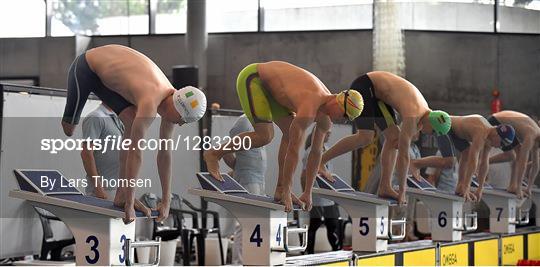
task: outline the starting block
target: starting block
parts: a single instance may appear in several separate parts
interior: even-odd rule
[[[124,211],[116,206],[110,201],[83,195],[76,187],[70,186],[66,178],[59,172],[55,170],[29,170],[19,169],[14,171],[20,190],[13,190],[8,193],[10,197],[17,198],[28,201],[32,205],[47,210],[62,220],[71,231],[75,240],[75,256],[77,265],[130,265],[132,262],[130,254],[134,247],[157,247],[153,264],[158,266],[160,254],[160,241],[151,241],[133,242],[135,235],[135,221],[127,225],[123,224]],[[50,186],[54,180],[54,186],[42,187],[40,181],[44,178],[48,179]],[[145,217],[141,212],[136,212],[136,217]],[[157,212],[153,212],[151,216],[157,216]]]
[[[483,190],[482,199],[489,208],[490,209],[489,224],[491,233],[501,233],[508,234],[515,233],[516,225],[526,225],[529,221],[529,213],[528,209],[521,210],[522,205],[525,203],[526,199],[518,199],[516,195],[508,192],[503,189],[497,189],[486,183]],[[478,183],[474,178],[471,184],[471,188],[478,188]]]
[[[424,202],[431,212],[431,232],[433,241],[461,241],[463,231],[473,231],[477,229],[477,213],[463,214],[464,197],[438,190],[425,179],[419,180],[409,176],[407,182],[408,186],[407,193]]]
[[[304,252],[307,246],[307,226],[300,228],[289,228],[287,224],[287,214],[284,210],[284,206],[278,203],[271,197],[255,195],[251,194],[235,180],[227,174],[221,174],[225,181],[219,181],[211,176],[209,173],[197,173],[197,177],[201,185],[202,189],[190,188],[189,192],[194,195],[202,197],[223,207],[233,214],[237,219],[242,229],[242,246],[243,264],[248,265],[282,265],[286,264],[286,253],[291,252]],[[301,244],[298,246],[289,245],[289,235],[296,234],[301,236]],[[296,204],[294,209],[300,209]]]
[[[405,236],[405,231],[406,219],[392,220],[389,217],[389,206],[394,206],[398,203],[394,200],[384,199],[372,194],[357,191],[350,186],[337,175],[333,174],[334,182],[331,182],[317,175],[317,182],[320,188],[313,188],[313,193],[337,203],[347,211],[352,220],[352,247],[353,251],[366,252],[377,252],[387,250],[388,240],[402,240]],[[394,226],[399,226],[400,230],[399,235],[394,235],[393,230]]]
[[[536,207],[535,211],[536,217],[536,226],[540,227],[540,188],[534,187],[536,188],[532,188],[532,194],[530,197],[530,198],[535,205]]]
[[[535,210],[536,218],[535,222],[537,227],[540,226],[540,222],[539,218],[540,212],[540,188],[539,188],[535,185],[533,185],[530,196],[526,198],[520,208],[522,210],[522,214],[524,210],[528,210],[530,211],[534,203],[536,208]],[[523,189],[527,189],[528,185],[526,181],[522,181],[522,185]],[[528,218],[523,218],[526,219]]]

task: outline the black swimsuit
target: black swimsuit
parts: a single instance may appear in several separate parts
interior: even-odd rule
[[[84,53],[76,58],[72,64],[69,71],[68,78],[67,98],[64,113],[62,120],[70,124],[78,124],[82,111],[90,93],[94,93],[98,97],[118,115],[126,108],[134,104],[132,104],[120,95],[112,90],[106,87],[101,80],[90,68],[88,64]]]
[[[382,132],[389,126],[397,123],[395,112],[393,108],[379,99],[375,96],[373,83],[367,74],[364,74],[353,81],[350,88],[359,92],[362,96],[364,103],[364,107],[362,113],[354,121],[357,128],[360,129],[374,130],[376,125]]]

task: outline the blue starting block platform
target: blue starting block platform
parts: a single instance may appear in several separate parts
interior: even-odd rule
[[[158,248],[154,264],[159,264],[159,253],[160,241],[131,242],[135,239],[135,222],[125,225],[122,219],[124,215],[123,209],[115,206],[113,202],[90,196],[86,196],[75,187],[57,170],[16,169],[14,173],[21,190],[13,190],[9,192],[9,196],[27,201],[32,205],[49,211],[62,220],[71,231],[75,239],[75,255],[77,265],[131,265],[131,253],[133,247],[149,246]],[[142,212],[136,212],[137,217],[146,217]],[[156,217],[159,212],[153,211],[151,216]],[[41,183],[47,178],[48,183]]]
[[[220,181],[214,178],[208,173],[197,173],[196,175],[202,188],[207,191],[214,192],[221,194],[222,198],[232,197],[232,199],[236,198],[236,200],[259,205],[272,205],[272,208],[279,208],[284,209],[283,205],[276,201],[275,201],[273,197],[258,195],[251,194],[241,185],[228,174],[221,174],[224,180],[225,181]],[[293,207],[294,210],[301,210],[301,206],[294,204]]]
[[[123,209],[114,205],[112,201],[102,199],[85,195],[75,187],[70,185],[69,181],[57,170],[34,170],[16,169],[14,173],[19,185],[20,190],[14,190],[10,192],[10,196],[26,200],[65,207],[89,212],[117,218],[121,218],[125,215]],[[48,185],[55,185],[53,186],[42,186],[41,180],[45,178],[49,180]],[[144,213],[136,211],[137,217],[145,217]],[[152,211],[152,217],[158,217],[158,211]]]
[[[332,174],[334,181],[330,181],[318,175],[316,179],[318,185],[320,189],[326,189],[339,194],[340,197],[346,197],[359,200],[365,202],[376,204],[383,204],[391,206],[397,205],[397,201],[393,199],[383,198],[376,195],[364,192],[357,191],[348,184],[345,181],[335,174]],[[330,194],[332,193],[326,192]]]

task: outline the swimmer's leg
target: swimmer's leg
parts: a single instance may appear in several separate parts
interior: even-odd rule
[[[281,192],[285,189],[284,178],[284,163],[288,148],[289,140],[289,129],[293,119],[294,119],[292,115],[287,115],[289,116],[282,117],[276,120],[276,124],[280,129],[283,135],[282,136],[278,153],[278,179],[275,191],[274,198],[276,201],[280,202],[283,197]],[[302,203],[295,194],[291,193],[292,202],[298,205],[302,205]],[[288,190],[291,191],[291,189]]]
[[[219,169],[219,160],[226,154],[244,150],[244,147],[235,147],[232,142],[227,145],[222,146],[218,149],[214,149],[208,150],[204,152],[204,159],[206,163],[208,171],[213,177],[219,180],[222,180]],[[266,145],[270,143],[273,139],[274,133],[273,123],[263,122],[265,123],[255,123],[253,126],[255,131],[251,132],[246,132],[236,135],[243,139],[248,137],[251,141],[251,148],[258,148]]]
[[[61,123],[64,133],[68,136],[72,136],[76,126],[79,122],[80,116],[86,102],[91,91],[92,85],[92,81],[88,79],[91,78],[93,73],[89,68],[86,62],[85,55],[83,54],[75,59],[70,68],[68,75],[68,82],[66,103]]]
[[[385,139],[381,152],[380,157],[382,170],[381,173],[381,178],[379,186],[378,195],[385,198],[390,198],[398,200],[399,195],[392,187],[391,181],[392,175],[394,171],[396,161],[397,153],[397,148],[399,137],[399,129],[396,125],[392,125],[383,131]]]

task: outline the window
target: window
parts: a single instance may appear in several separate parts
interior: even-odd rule
[[[372,28],[372,0],[336,0],[332,1],[322,0],[298,0],[294,1],[286,0],[260,0],[262,9],[261,14],[261,30],[266,31],[317,30],[356,29],[367,29]]]
[[[517,7],[527,9],[540,11],[540,0],[501,0],[499,1],[500,5],[510,7]]]
[[[41,37],[45,36],[46,26],[45,27],[46,8],[44,0],[28,0],[24,1],[18,0],[0,0],[0,37]]]
[[[155,33],[159,34],[176,33],[186,33],[187,9],[187,0],[158,0],[156,8],[155,27]]]
[[[384,1],[362,0],[206,0],[206,30],[211,33],[221,32],[292,31],[367,29],[373,29],[373,15],[391,9],[401,29],[411,30],[458,31],[469,32],[493,32],[496,26],[498,32],[540,33],[540,0],[499,0],[495,17],[495,0],[396,0]],[[50,36],[97,35],[166,34],[186,33],[188,0],[0,0],[0,37],[43,37],[50,32]]]
[[[498,11],[498,22],[499,20],[498,28],[500,32],[536,33],[540,33],[540,0],[500,0],[500,5]]]
[[[241,32],[258,31],[258,0],[207,0],[206,5],[207,3],[207,28],[208,32]]]
[[[424,30],[459,31],[493,32],[494,28],[493,24],[494,18],[493,0],[441,0],[407,0],[399,3],[399,7],[400,19],[403,29]]]
[[[88,35],[105,35],[128,34],[148,34],[149,24],[148,0],[49,0],[52,9],[51,30],[51,36],[69,36],[77,34]]]

